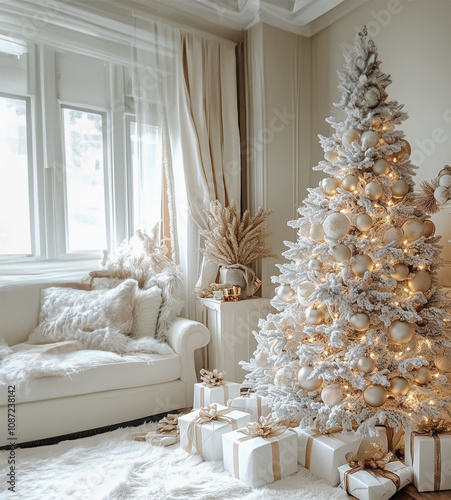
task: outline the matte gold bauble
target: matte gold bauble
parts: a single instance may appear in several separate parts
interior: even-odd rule
[[[417,371],[415,375],[415,380],[418,384],[423,385],[427,384],[428,383],[432,380],[432,374],[430,369],[426,366],[421,366]]]
[[[379,407],[383,405],[386,401],[387,393],[385,388],[379,385],[370,385],[364,390],[363,397],[366,404],[372,407]]]
[[[321,398],[324,403],[329,406],[334,406],[338,404],[342,401],[343,397],[342,391],[340,387],[336,385],[331,385],[322,389],[321,394]]]
[[[451,167],[447,166],[446,166],[441,170],[440,171],[438,175],[440,177],[444,175],[450,175],[451,173]]]
[[[352,255],[352,253],[350,249],[347,245],[343,244],[338,244],[333,248],[332,252],[332,256],[335,261],[340,263],[349,261]]]
[[[311,225],[310,232],[310,236],[314,241],[321,242],[324,240],[324,230],[322,224],[316,223],[315,223]]]
[[[430,220],[425,220],[423,224],[424,224],[424,235],[427,239],[428,238],[434,235],[435,231],[435,224]]]
[[[309,271],[320,271],[322,266],[322,263],[317,259],[310,259],[307,264],[307,267]]]
[[[404,197],[409,191],[409,184],[403,179],[399,179],[393,183],[393,186],[391,187],[392,195],[395,198],[400,199]]]
[[[366,185],[365,189],[365,193],[368,198],[373,201],[376,201],[381,198],[381,197],[383,193],[383,189],[381,185],[376,182],[371,182]]]
[[[373,108],[377,106],[379,103],[380,97],[380,92],[376,87],[372,87],[368,89],[364,92],[364,97],[366,104],[369,108]]]
[[[402,151],[409,156],[411,155],[411,146],[409,142],[406,140],[404,139],[402,140],[404,144],[402,148]]]
[[[301,388],[308,391],[313,391],[318,389],[322,385],[322,380],[315,378],[308,380],[307,379],[313,371],[313,367],[306,366],[301,368],[298,373],[298,382]]]
[[[356,330],[361,332],[367,330],[370,325],[370,317],[365,313],[360,312],[358,313],[354,313],[350,318],[350,323],[352,327]]]
[[[305,311],[305,316],[306,322],[312,325],[317,325],[321,323],[323,318],[323,315],[321,311],[315,307],[311,306],[312,307],[308,307]]]
[[[404,264],[400,263],[393,265],[394,269],[394,273],[390,275],[397,281],[402,281],[406,279],[410,272],[409,267]]]
[[[371,227],[373,222],[372,217],[367,214],[363,214],[363,213],[356,216],[355,222],[356,226],[359,230],[363,232],[369,230]]]
[[[347,174],[342,180],[341,185],[342,189],[343,189],[350,192],[354,191],[357,189],[359,180],[357,176],[351,174]]]
[[[337,193],[337,189],[340,185],[339,180],[333,177],[327,177],[329,178],[322,179],[320,183],[320,185],[322,189],[327,195],[332,196],[336,194]]]
[[[333,213],[327,216],[323,224],[323,228],[326,236],[330,237],[334,239],[338,239],[344,236],[348,233],[350,227],[350,223],[348,218],[344,214],[338,213]]]
[[[305,281],[300,284],[297,289],[297,296],[299,301],[302,305],[307,306],[311,304],[310,297],[311,295],[314,291],[316,287],[314,283],[309,281]]]
[[[404,377],[394,377],[390,382],[390,392],[395,395],[403,395],[403,396],[407,394],[410,388],[409,383]]]
[[[362,373],[367,374],[371,373],[375,368],[376,364],[374,359],[369,356],[362,356],[358,361],[357,365],[359,369]]]
[[[390,163],[386,160],[382,158],[376,160],[372,168],[373,173],[378,176],[383,176],[388,174],[390,170]]]
[[[424,224],[420,220],[412,219],[406,221],[402,226],[402,230],[408,243],[412,242],[417,240],[424,235]]]
[[[330,151],[326,151],[324,154],[324,158],[328,161],[332,163],[333,163],[338,160],[339,156],[340,156],[338,151],[334,150]]]
[[[391,227],[384,232],[383,239],[384,245],[389,245],[387,244],[393,243],[394,247],[398,247],[402,244],[404,236],[403,232],[400,228],[396,227]]]
[[[392,322],[388,329],[388,332],[391,339],[395,344],[404,345],[408,343],[412,340],[414,334],[414,330],[411,324],[407,322],[400,320],[396,320]]]
[[[359,143],[360,141],[360,135],[358,131],[354,129],[348,129],[342,136],[342,143],[343,147],[349,149],[352,147],[352,143],[355,142]]]
[[[443,372],[450,372],[451,370],[451,355],[449,354],[439,354],[435,359],[435,364],[438,369]]]
[[[362,146],[367,149],[376,146],[379,140],[379,135],[374,131],[370,130],[365,132],[361,135],[361,140]]]
[[[284,302],[289,303],[294,301],[296,293],[288,284],[283,284],[285,285],[281,285],[277,288],[276,293],[279,299]]]
[[[417,271],[413,278],[409,279],[407,283],[409,288],[413,292],[427,292],[431,285],[431,279],[427,271]]]
[[[364,276],[365,272],[372,272],[374,264],[372,260],[369,256],[360,254],[355,256],[355,260],[351,265],[351,270],[355,276],[362,277]]]
[[[268,354],[264,352],[258,352],[255,356],[255,361],[258,366],[263,367],[267,366],[268,362],[267,360],[268,358]]]

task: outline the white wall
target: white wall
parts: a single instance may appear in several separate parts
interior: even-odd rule
[[[311,166],[315,165],[324,155],[317,139],[317,133],[329,135],[332,131],[324,120],[333,112],[332,103],[337,102],[339,95],[337,88],[338,78],[336,73],[343,65],[342,50],[353,45],[355,33],[366,24],[370,35],[378,47],[382,71],[391,75],[393,83],[387,88],[389,97],[403,104],[410,117],[401,127],[412,147],[412,162],[419,167],[416,178],[417,187],[422,180],[430,180],[438,175],[439,170],[446,164],[451,164],[451,62],[450,58],[451,32],[449,25],[451,18],[451,2],[444,0],[376,0],[366,3],[311,38],[311,75],[312,97],[311,142]],[[444,267],[440,274],[442,285],[451,286],[451,227],[451,215],[442,212],[431,217],[437,227],[436,234],[442,235]],[[314,173],[310,176],[311,186],[316,186],[322,175]]]

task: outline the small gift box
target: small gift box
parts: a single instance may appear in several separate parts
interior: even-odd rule
[[[398,461],[387,463],[384,468],[364,468],[355,463],[343,465],[338,468],[340,479],[340,485],[347,493],[361,500],[386,500],[393,496],[399,490],[411,482],[412,472],[411,468],[406,466]]]
[[[223,442],[223,452],[224,468],[231,474],[252,487],[256,487],[271,483],[291,474],[297,473],[297,446],[295,436],[292,430],[274,422],[268,417],[261,417],[258,422],[248,424],[246,429],[230,432],[222,436]]]
[[[406,465],[411,466],[413,470],[413,479],[415,486],[419,492],[432,491],[438,491],[451,489],[451,423],[447,423],[441,420],[434,419],[426,423],[421,424],[417,431],[406,434],[405,449]]]
[[[235,430],[246,425],[250,420],[249,414],[220,405],[213,404],[194,411],[179,418],[180,444],[187,452],[194,454],[200,454],[206,460],[222,460],[222,434]]]
[[[193,408],[200,408],[215,403],[223,405],[227,405],[228,399],[234,399],[240,396],[240,384],[232,382],[225,381],[226,372],[222,372],[216,369],[210,371],[203,369],[200,371],[202,383],[198,383],[194,384],[194,397]]]
[[[349,462],[345,458],[348,452],[356,453],[363,438],[356,435],[354,431],[347,432],[343,433],[341,428],[334,428],[323,433],[314,428],[302,428],[298,427],[293,429],[297,434],[298,458],[299,463],[316,475],[336,486],[339,482],[339,478],[338,467]]]
[[[151,431],[147,433],[139,433],[131,435],[133,440],[140,441],[144,441],[156,446],[169,446],[174,444],[179,441],[178,421],[179,415],[177,414],[169,414],[158,422],[158,427],[156,431]]]
[[[364,436],[361,443],[357,454],[361,455],[366,452],[372,450],[373,443],[375,443],[382,446],[382,449],[386,452],[391,451],[393,452],[399,448],[404,434],[404,430],[395,431],[393,428],[385,426],[376,426],[376,430],[379,432],[379,436]]]
[[[249,413],[251,417],[251,421],[258,421],[261,416],[266,417],[271,413],[271,409],[268,404],[269,400],[267,397],[261,396],[254,393],[248,393],[243,395],[232,400],[228,400],[227,406],[233,409],[237,409]]]

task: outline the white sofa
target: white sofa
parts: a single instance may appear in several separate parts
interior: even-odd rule
[[[174,354],[143,354],[122,356],[111,363],[111,357],[120,355],[95,351],[109,362],[82,371],[68,378],[61,376],[51,376],[32,379],[16,389],[14,421],[17,444],[64,435],[126,422],[177,409],[192,406],[193,384],[197,381],[194,354],[196,350],[208,344],[210,337],[208,329],[198,322],[178,317],[171,326],[167,340]],[[10,347],[23,343],[38,323],[40,299],[40,290],[54,284],[0,287],[0,335]],[[8,440],[8,409],[7,386],[0,387],[0,446],[11,444]],[[94,351],[82,350],[70,355],[83,356],[86,361]]]

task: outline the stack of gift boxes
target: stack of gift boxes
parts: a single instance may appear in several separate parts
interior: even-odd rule
[[[225,469],[235,477],[253,487],[270,483],[297,472],[298,463],[334,486],[339,484],[351,495],[359,499],[372,500],[387,499],[412,481],[420,492],[451,489],[451,428],[433,421],[429,426],[406,436],[406,464],[396,460],[390,451],[393,447],[393,430],[382,426],[377,427],[378,436],[370,437],[359,436],[353,431],[343,432],[340,427],[321,432],[315,428],[300,428],[296,422],[274,422],[271,417],[267,398],[253,393],[240,394],[240,384],[224,381],[225,374],[217,371],[209,372],[203,370],[203,383],[194,384],[194,411],[179,418],[180,446],[190,453],[201,454],[205,460],[223,460]]]

